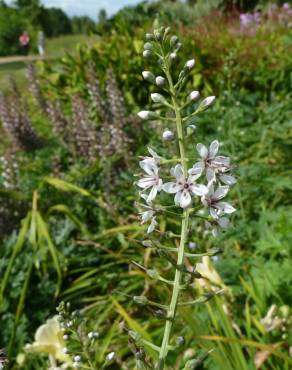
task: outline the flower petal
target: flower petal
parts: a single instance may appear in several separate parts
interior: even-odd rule
[[[142,169],[150,176],[157,175],[158,171],[158,167],[157,166],[154,162],[150,160],[150,161],[146,159],[147,160],[140,161],[139,164]]]
[[[224,183],[225,184],[230,186],[235,184],[237,182],[235,178],[236,177],[234,177],[230,175],[226,175],[224,174],[219,176],[220,181]]]
[[[216,174],[214,169],[210,167],[208,167],[206,171],[206,176],[208,183],[210,183],[216,180]]]
[[[230,165],[230,159],[229,157],[221,156],[216,156],[213,160],[213,164],[218,167],[224,166],[225,167],[231,166]]]
[[[182,179],[183,177],[183,172],[182,165],[178,164],[174,167],[173,173],[176,178],[178,181]]]
[[[153,217],[149,226],[147,230],[148,235],[149,234],[153,232],[154,231],[157,224],[156,217]]]
[[[204,161],[200,161],[196,163],[195,163],[192,168],[188,170],[188,173],[192,175],[201,174],[205,168],[205,164]]]
[[[176,183],[172,182],[168,182],[168,183],[163,184],[162,188],[163,190],[164,191],[168,193],[176,193],[178,192],[180,188],[178,187]]]
[[[180,200],[182,195],[182,191],[178,191],[175,196],[174,199],[175,205],[179,206],[180,204]]]
[[[219,142],[218,140],[214,140],[210,145],[209,150],[209,157],[214,158],[218,151],[219,147]]]
[[[230,204],[226,202],[219,202],[216,204],[216,208],[217,208],[223,211],[224,213],[229,214],[230,214],[236,211],[236,209]]]
[[[216,191],[214,193],[213,198],[217,200],[224,198],[227,194],[229,190],[229,187],[227,186],[221,186],[219,187],[218,187]]]
[[[148,196],[146,202],[147,200],[147,204],[148,203],[155,199],[156,195],[157,195],[158,189],[157,185],[154,185],[151,190]]]
[[[152,210],[148,210],[148,211],[141,213],[141,223],[144,223],[148,221],[153,217],[154,213],[154,211]]]
[[[189,192],[190,191],[182,191],[181,194],[179,203],[181,208],[185,208],[188,207],[191,202],[191,196]]]
[[[201,158],[206,159],[208,155],[208,150],[206,146],[200,143],[198,143],[196,147],[198,152],[201,157]]]
[[[202,196],[207,194],[209,190],[205,185],[199,184],[193,184],[192,183],[191,188],[192,193],[197,195]]]
[[[145,177],[141,179],[137,182],[137,186],[140,186],[138,187],[146,189],[148,188],[155,185],[156,183],[156,181],[151,177]]]

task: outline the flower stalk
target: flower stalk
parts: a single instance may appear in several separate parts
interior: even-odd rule
[[[155,269],[147,269],[135,262],[136,266],[143,269],[149,277],[160,283],[170,285],[172,289],[169,304],[163,305],[165,322],[162,339],[160,347],[154,345],[159,353],[159,359],[155,369],[162,370],[167,367],[168,351],[175,349],[171,344],[172,329],[176,318],[177,308],[181,305],[191,305],[205,302],[214,296],[203,296],[189,302],[179,303],[180,291],[187,288],[191,280],[203,277],[195,267],[190,271],[185,265],[185,257],[198,258],[217,254],[219,250],[213,250],[202,253],[187,253],[184,248],[189,241],[190,219],[197,218],[199,222],[203,222],[206,230],[210,229],[215,237],[221,228],[226,228],[228,224],[228,219],[225,215],[233,213],[236,209],[228,203],[220,200],[227,195],[230,186],[236,182],[235,178],[230,175],[230,158],[217,155],[220,145],[218,140],[214,140],[208,148],[201,143],[197,143],[196,150],[199,156],[199,161],[195,162],[191,168],[188,167],[193,160],[193,155],[187,156],[189,149],[186,145],[186,139],[191,136],[196,128],[193,124],[196,115],[205,111],[216,101],[214,96],[208,97],[199,102],[200,94],[196,89],[188,93],[189,98],[187,103],[181,101],[181,91],[195,63],[195,59],[187,60],[175,83],[175,65],[181,44],[176,36],[169,36],[169,30],[162,27],[151,34],[147,34],[147,41],[145,45],[143,56],[148,59],[154,56],[158,58],[158,62],[164,75],[155,77],[151,71],[142,72],[144,79],[151,83],[166,94],[156,92],[151,94],[152,100],[160,111],[143,110],[137,114],[143,120],[155,120],[166,121],[169,126],[164,128],[162,140],[177,143],[176,154],[171,158],[162,157],[152,149],[148,147],[149,156],[142,157],[139,164],[144,173],[137,182],[137,186],[141,189],[140,195],[146,204],[138,203],[142,223],[150,222],[146,234],[156,233],[157,239],[146,240],[141,244],[146,247],[155,249],[159,257],[167,260],[174,268],[174,275],[173,280],[166,279]],[[177,218],[180,223],[180,233],[175,233],[171,230],[163,232],[157,229],[159,218],[169,216]],[[159,203],[160,192],[174,195],[174,205]],[[150,301],[144,296],[140,301],[145,305],[150,305],[162,308],[161,304]],[[162,170],[173,164],[175,165],[170,170],[170,177]],[[204,173],[207,180],[207,185],[198,182]],[[173,245],[173,238],[179,239],[179,246]],[[191,108],[191,113],[186,112],[185,107]],[[169,239],[169,243],[164,244],[164,238]],[[213,186],[218,183],[217,189]]]

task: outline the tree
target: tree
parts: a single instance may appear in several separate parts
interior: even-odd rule
[[[64,12],[64,11],[58,8],[42,8],[39,20],[40,20],[40,26],[44,32],[47,37],[54,37],[63,34],[70,34],[72,31],[72,27],[70,19]]]

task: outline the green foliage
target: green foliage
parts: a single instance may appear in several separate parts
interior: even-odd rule
[[[191,366],[198,360],[204,358],[199,368],[212,370],[255,369],[255,359],[263,361],[260,368],[264,370],[288,370],[292,367],[288,352],[292,344],[291,313],[287,308],[292,299],[291,210],[291,56],[291,28],[266,22],[253,33],[240,31],[238,19],[232,16],[211,15],[192,23],[192,16],[181,16],[178,4],[162,5],[162,19],[184,25],[178,30],[184,45],[179,67],[192,52],[196,60],[196,66],[186,90],[197,89],[203,94],[216,94],[218,102],[209,114],[203,115],[193,123],[198,127],[195,132],[199,141],[207,141],[216,136],[222,141],[224,154],[235,157],[238,184],[232,196],[239,211],[233,226],[221,238],[213,240],[194,224],[193,240],[197,245],[196,253],[203,253],[206,249],[219,248],[223,251],[213,262],[224,283],[225,293],[208,302],[208,310],[201,304],[179,308],[179,319],[174,329],[176,336],[185,338],[172,353],[170,360],[173,369]],[[107,369],[136,368],[132,352],[143,357],[129,337],[129,332],[133,330],[159,343],[162,335],[160,314],[148,306],[138,306],[132,297],[146,294],[152,300],[167,300],[167,295],[161,287],[130,266],[132,260],[151,267],[153,253],[139,244],[145,229],[139,222],[133,205],[135,198],[132,173],[136,172],[138,156],[145,154],[142,148],[149,143],[158,143],[157,130],[145,123],[128,121],[126,134],[135,139],[125,157],[111,156],[88,163],[85,159],[73,155],[53,131],[52,124],[46,114],[39,111],[36,101],[29,96],[26,89],[23,95],[28,99],[27,112],[34,128],[44,138],[47,145],[33,152],[20,151],[17,158],[19,166],[19,189],[6,190],[1,176],[0,213],[5,207],[5,221],[1,227],[0,270],[2,294],[0,347],[10,348],[10,367],[18,370],[15,360],[17,354],[23,353],[25,344],[33,342],[35,330],[54,314],[60,300],[71,301],[72,310],[80,309],[83,315],[82,330],[99,332],[94,354],[97,364],[103,364],[106,355],[114,350],[115,357]],[[57,60],[39,64],[40,89],[46,101],[61,100],[66,118],[72,117],[72,95],[79,92],[90,109],[92,124],[102,127],[99,113],[93,107],[87,88],[88,79],[87,72],[88,63],[93,62],[104,94],[107,68],[111,66],[123,95],[128,118],[137,113],[138,107],[149,104],[148,95],[152,90],[150,84],[141,89],[143,62],[140,55],[143,48],[142,35],[150,26],[160,6],[151,3],[125,10],[104,24],[100,38],[77,46],[76,51]],[[25,353],[24,369],[48,369],[47,356]],[[268,332],[262,321],[274,303],[280,318],[288,312],[279,326]],[[200,294],[210,293],[210,283],[204,280],[204,284],[193,286],[191,293],[195,301]],[[177,231],[177,224],[170,215],[158,225],[162,233],[167,227]],[[12,10],[6,18],[0,10],[0,24],[8,19],[22,27]],[[29,205],[35,190],[39,196],[38,208],[33,211]],[[11,145],[1,130],[1,154]],[[169,274],[169,262],[156,258],[159,267]],[[53,42],[56,48],[76,39],[68,37]],[[159,142],[161,155],[168,154],[170,144]],[[121,332],[118,324],[122,319],[125,323]],[[114,24],[110,33],[103,32]],[[163,18],[165,11],[169,11],[168,18]],[[78,347],[73,342],[72,353]]]

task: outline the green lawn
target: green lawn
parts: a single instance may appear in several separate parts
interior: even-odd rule
[[[55,38],[47,40],[46,47],[46,53],[49,57],[53,57],[59,58],[67,52],[73,52],[77,43],[83,43],[94,44],[98,40],[98,36],[78,35],[66,35]],[[25,74],[26,67],[24,62],[12,62],[14,63],[0,64],[0,90],[3,91],[7,90],[9,83],[9,76],[12,76],[17,82],[20,87],[25,87],[26,83],[26,79]]]

